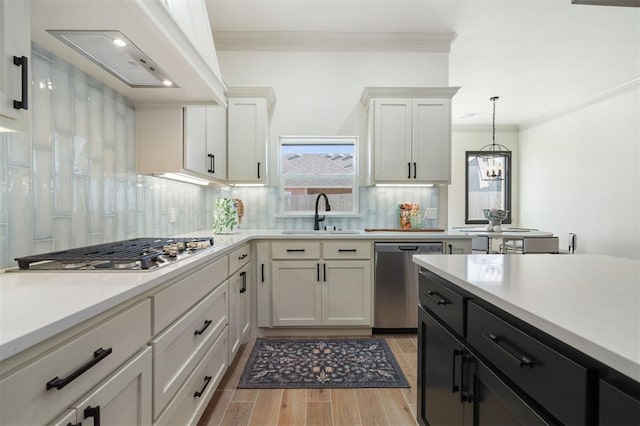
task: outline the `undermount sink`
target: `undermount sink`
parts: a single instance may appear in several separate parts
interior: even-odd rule
[[[280,232],[283,234],[300,235],[317,235],[338,234],[359,234],[361,231],[351,230],[285,230]]]

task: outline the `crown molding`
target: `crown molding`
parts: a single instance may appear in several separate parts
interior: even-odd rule
[[[360,100],[364,106],[368,106],[370,100],[374,98],[442,98],[451,99],[458,91],[461,87],[365,87]]]
[[[429,52],[448,53],[456,33],[400,32],[350,32],[308,31],[215,31],[213,35],[216,51],[328,51],[347,52],[351,51],[372,52]]]

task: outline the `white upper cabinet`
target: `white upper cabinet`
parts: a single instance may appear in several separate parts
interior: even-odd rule
[[[28,130],[28,113],[29,101],[28,91],[30,84],[29,62],[30,58],[30,5],[29,1],[0,0],[0,131],[6,130],[23,131]]]
[[[227,92],[228,100],[228,142],[227,146],[228,160],[227,178],[229,184],[266,184],[268,171],[267,156],[267,150],[269,139],[269,124],[271,112],[275,103],[275,97],[271,88],[247,88],[245,89],[231,89]]]
[[[158,175],[169,173],[202,179],[214,184],[223,184],[226,177],[226,108],[217,106],[207,107],[153,106],[141,106],[136,109],[137,172],[141,174],[151,174]]]
[[[222,181],[226,180],[226,109],[221,107],[185,107],[184,112],[184,168]]]
[[[368,109],[368,184],[385,183],[405,184],[421,183],[450,184],[451,144],[451,97],[458,91],[457,87],[451,88],[366,88],[362,97],[362,102]]]

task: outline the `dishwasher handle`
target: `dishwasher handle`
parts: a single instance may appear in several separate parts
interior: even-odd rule
[[[417,246],[398,246],[398,249],[402,251],[417,251],[419,247]]]

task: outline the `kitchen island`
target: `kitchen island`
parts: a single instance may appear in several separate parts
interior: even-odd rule
[[[490,404],[493,415],[500,412],[491,402],[500,400],[507,408],[501,421],[521,423],[616,424],[639,424],[640,414],[640,261],[597,255],[464,255],[460,256],[415,256],[414,260],[420,267],[419,390],[419,421],[433,423],[451,421],[450,412],[456,413],[455,421],[481,423],[487,412],[482,403]],[[446,387],[455,400],[466,402],[444,415],[441,408],[449,404],[437,390]],[[431,370],[435,359],[450,373],[446,378],[434,376]],[[438,349],[435,340],[451,342]]]

